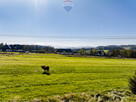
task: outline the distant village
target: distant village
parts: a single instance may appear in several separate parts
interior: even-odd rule
[[[131,47],[127,45],[128,46],[122,46],[124,47],[118,46],[100,46],[96,48],[84,48],[68,49],[61,49],[57,48],[59,49],[49,46],[33,45],[27,45],[11,44],[6,44],[0,43],[0,52],[12,52],[29,53],[53,53],[65,55],[73,55],[90,56],[100,56],[111,57],[115,57],[132,58],[136,58],[136,47],[135,45],[131,45]]]
[[[32,45],[16,45],[18,44],[12,45],[8,45],[6,44],[2,46],[1,45],[0,52],[17,52],[32,53],[53,53],[65,55],[85,55],[83,54],[89,55],[89,52],[84,50],[83,48],[81,49],[56,49],[52,47],[46,46]],[[94,55],[99,56],[104,56],[107,54],[103,51],[101,50],[99,51],[95,51]]]

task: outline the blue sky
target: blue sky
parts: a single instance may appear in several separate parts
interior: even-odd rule
[[[63,2],[66,0],[0,0],[0,42],[8,43],[31,44],[36,44],[49,45],[57,47],[81,47],[86,46],[84,47],[103,45],[109,45],[118,44],[116,45],[125,44],[136,44],[136,0],[71,0],[73,3],[73,8],[70,12],[66,12],[63,7]]]

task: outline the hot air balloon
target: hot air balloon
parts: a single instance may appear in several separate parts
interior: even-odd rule
[[[72,1],[68,0],[64,1],[64,2],[63,6],[66,11],[68,12],[73,8],[73,4]]]

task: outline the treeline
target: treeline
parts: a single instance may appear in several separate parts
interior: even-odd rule
[[[78,54],[79,55],[85,55],[98,56],[96,55],[104,53],[105,55],[105,52],[101,50],[102,51],[98,50],[97,50],[93,48],[87,49],[81,48],[81,49],[73,51],[73,52]]]
[[[48,46],[34,45],[22,45],[23,47],[23,51],[26,51],[38,53],[55,53],[56,49],[54,47]]]
[[[122,50],[127,48],[131,50],[136,49],[136,45],[109,45],[107,46],[99,46],[95,48],[98,50],[114,50],[115,49]]]
[[[128,49],[130,50],[124,49],[118,49],[106,50],[108,51],[104,50],[99,50],[92,48],[88,50],[84,50],[83,48],[77,51],[74,51],[79,55],[83,55],[94,56],[98,56],[113,57],[128,58],[136,58],[136,50],[134,49]]]
[[[121,50],[116,49],[109,51],[107,54],[108,56],[117,57],[130,58],[136,58],[136,50],[127,50],[125,49]]]
[[[115,49],[107,50],[100,50],[96,49],[99,47],[87,49],[82,48],[80,49],[75,49],[71,50],[70,48],[70,50],[66,49],[62,52],[59,52],[61,54],[66,54],[81,55],[96,56],[114,57],[129,58],[136,58],[136,52],[134,44],[133,46],[131,45],[132,48],[128,49],[118,48],[116,49],[115,45],[114,47],[111,47]],[[19,45],[16,44],[12,45],[7,45],[10,46],[11,50],[11,51],[15,52],[13,51],[20,51],[18,50],[22,49],[22,52],[26,52],[39,53],[58,53],[58,51],[59,50],[54,48],[54,47],[49,46],[33,45]],[[0,48],[2,48],[8,44],[0,43]],[[66,52],[69,51],[71,52]],[[4,49],[6,49],[5,47]]]

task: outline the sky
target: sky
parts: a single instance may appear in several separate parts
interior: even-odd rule
[[[63,5],[65,0],[0,0],[0,42],[11,44],[31,44],[48,45],[56,47],[91,47],[105,45],[121,45],[136,44],[136,0],[72,0],[73,8],[68,12],[64,9]]]

